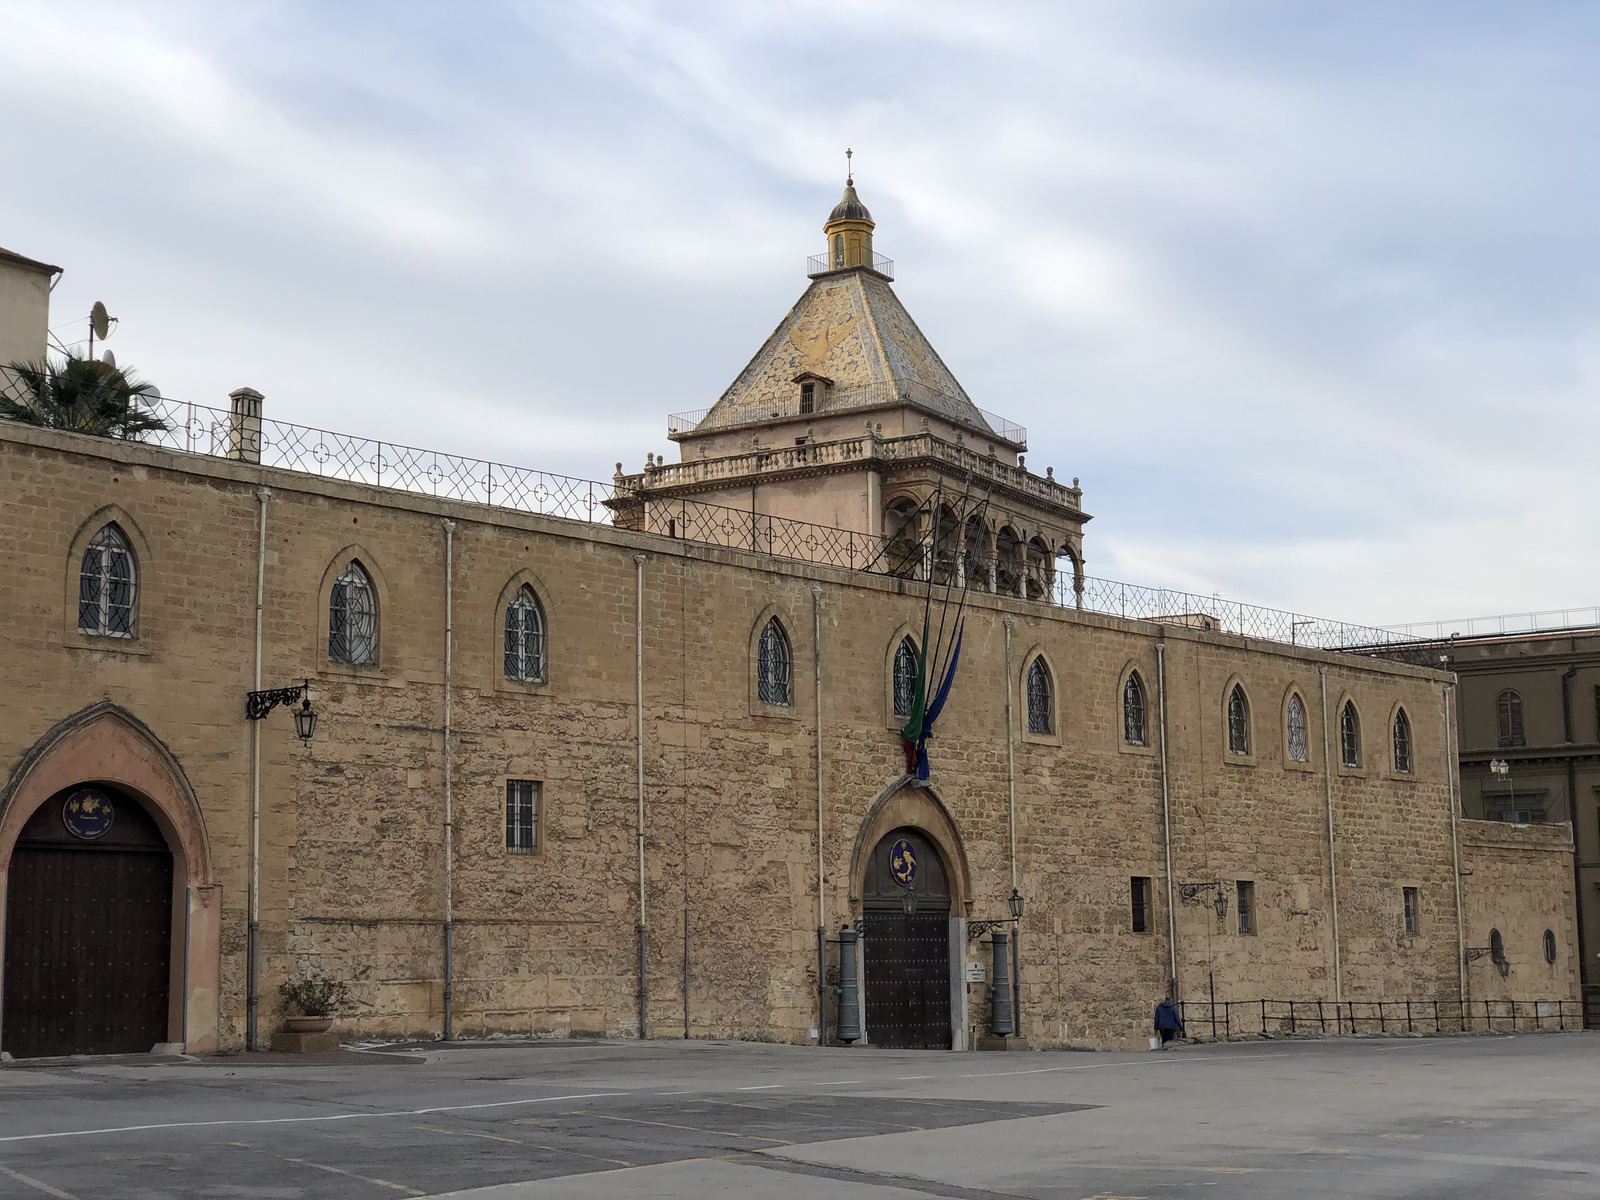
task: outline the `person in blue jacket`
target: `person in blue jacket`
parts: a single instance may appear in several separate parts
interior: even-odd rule
[[[1156,1006],[1154,1017],[1154,1028],[1159,1034],[1163,1048],[1184,1029],[1182,1018],[1176,1005],[1169,999],[1165,999]]]

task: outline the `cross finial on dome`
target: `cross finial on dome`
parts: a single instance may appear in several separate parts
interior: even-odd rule
[[[847,182],[846,186],[853,186],[853,173],[851,160],[853,155],[853,150],[847,147],[846,153],[847,161]]]

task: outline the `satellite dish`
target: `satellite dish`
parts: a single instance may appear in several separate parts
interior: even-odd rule
[[[117,364],[114,353],[107,349],[102,356],[102,361],[112,369],[116,369]]]
[[[108,336],[111,325],[115,323],[116,319],[109,316],[103,302],[95,301],[90,314],[91,326],[95,336],[103,340]]]
[[[132,397],[147,407],[154,408],[162,397],[158,387],[152,383],[145,383],[132,392]]]

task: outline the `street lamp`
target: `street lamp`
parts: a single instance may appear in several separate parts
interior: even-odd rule
[[[903,913],[908,917],[916,914],[917,908],[917,897],[913,886],[906,886],[902,894],[902,905]]]
[[[1008,902],[1012,918],[1017,921],[1021,919],[1024,909],[1024,899],[1014,886]]]
[[[292,704],[297,700],[301,700],[301,706],[293,715],[296,734],[303,742],[309,744],[316,727],[318,715],[312,708],[309,696],[309,680],[305,680],[302,685],[293,687],[247,692],[246,709],[247,718],[254,721],[263,719],[279,704]]]

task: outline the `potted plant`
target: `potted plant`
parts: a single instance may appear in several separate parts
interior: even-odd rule
[[[343,982],[323,973],[314,973],[292,979],[280,985],[280,995],[286,1007],[298,1010],[301,1015],[288,1017],[285,1022],[290,1033],[323,1033],[331,1028],[334,1016],[348,1003],[348,988]]]

